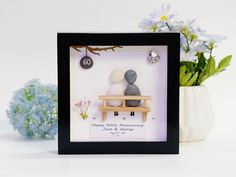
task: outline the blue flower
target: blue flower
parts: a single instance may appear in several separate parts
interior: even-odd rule
[[[208,54],[211,58],[213,49],[216,47],[218,43],[222,42],[225,38],[225,36],[215,35],[210,35],[206,33],[206,31],[201,28],[195,23],[196,19],[189,19],[184,21],[175,19],[175,13],[170,12],[170,5],[162,5],[160,10],[156,10],[147,18],[143,19],[139,26],[143,31],[156,32],[180,32],[180,44],[181,54],[180,59],[190,61],[196,61],[198,53]]]
[[[16,130],[23,136],[31,138],[54,138],[57,133],[58,118],[57,93],[57,87],[54,85],[42,85],[37,78],[26,83],[24,87],[16,91],[10,103],[9,109],[7,110],[7,114],[11,124],[13,125],[14,130]]]
[[[150,31],[155,32],[160,32],[162,27],[164,27],[159,25],[161,24],[154,21],[150,18],[144,18],[139,25],[139,26],[142,30],[148,32]]]
[[[160,10],[156,10],[152,12],[148,18],[144,18],[141,22],[139,26],[143,31],[162,32],[166,31],[170,31],[172,27],[171,22],[175,15],[175,13],[171,13],[170,10],[170,5],[162,5]]]
[[[226,36],[220,35],[205,34],[204,36],[203,34],[203,38],[202,40],[204,44],[209,50],[214,48],[217,47],[217,44],[220,43],[226,39]]]

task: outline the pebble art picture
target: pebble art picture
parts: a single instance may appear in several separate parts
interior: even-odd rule
[[[112,154],[121,153],[127,154],[132,153],[136,154],[143,153],[178,153],[178,143],[179,139],[178,118],[179,114],[177,110],[179,102],[178,98],[179,90],[177,75],[178,77],[180,55],[179,54],[180,34],[176,33],[58,33],[58,40],[58,120],[59,124],[58,139],[59,154]]]
[[[137,138],[146,141],[152,141],[165,140],[166,136],[165,131],[161,134],[157,134],[158,129],[166,129],[166,114],[164,108],[166,103],[164,99],[165,92],[160,91],[166,89],[166,76],[165,78],[166,68],[167,48],[164,46],[157,46],[158,51],[153,49],[153,46],[142,46],[138,47],[128,46],[75,46],[72,51],[70,64],[73,75],[71,75],[71,102],[76,109],[72,109],[71,128],[71,140],[74,141],[98,141],[106,139],[113,140],[136,141]],[[76,63],[78,57],[80,60],[80,68]],[[137,128],[136,124],[142,124],[142,128]],[[162,117],[159,122],[155,118],[158,116]],[[121,129],[118,125],[123,125],[127,127]],[[110,124],[114,124],[114,127],[109,127]],[[159,59],[162,54],[162,60]],[[84,100],[85,96],[88,99]],[[156,65],[149,65],[151,63]],[[116,134],[115,138],[112,136]],[[83,128],[83,134],[81,131]]]

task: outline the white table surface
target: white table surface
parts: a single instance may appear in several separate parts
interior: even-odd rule
[[[30,141],[20,137],[17,133],[13,131],[11,126],[6,118],[0,120],[0,177],[17,177],[22,176],[26,177],[69,176],[116,176],[160,176],[203,177],[205,176],[224,177],[236,176],[236,146],[234,125],[226,129],[222,129],[222,133],[217,133],[217,129],[223,127],[215,127],[205,141],[194,143],[186,143],[180,145],[180,155],[78,155],[62,156],[57,154],[57,140]]]

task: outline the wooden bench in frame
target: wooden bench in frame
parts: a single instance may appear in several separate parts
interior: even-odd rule
[[[99,96],[99,100],[103,100],[103,106],[98,109],[102,112],[102,121],[105,121],[107,117],[107,113],[108,111],[115,112],[142,112],[143,114],[143,121],[146,121],[147,117],[147,113],[150,112],[150,108],[148,102],[150,99],[151,101],[151,96]],[[142,100],[140,101],[144,103],[142,104],[140,105],[142,106],[134,107],[127,107],[126,104],[126,100]],[[113,101],[116,100],[120,100],[122,101],[122,105],[119,107],[112,107],[108,105],[108,101]]]

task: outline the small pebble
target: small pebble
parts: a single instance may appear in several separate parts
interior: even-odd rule
[[[111,81],[114,83],[121,83],[123,81],[124,77],[124,72],[122,70],[118,69],[114,69],[111,74]]]
[[[140,96],[141,94],[139,89],[135,84],[131,84],[129,85],[128,85],[124,93],[125,95],[130,96]],[[141,100],[127,100],[126,103],[126,105],[132,107],[136,107],[140,105]]]
[[[125,74],[125,80],[130,84],[132,84],[136,81],[137,77],[137,73],[133,70],[128,70]]]

